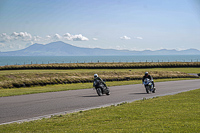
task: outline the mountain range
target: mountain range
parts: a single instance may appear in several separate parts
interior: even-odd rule
[[[24,49],[15,51],[4,52],[0,52],[0,56],[110,56],[108,55],[112,56],[119,55],[117,56],[128,55],[200,55],[200,51],[196,49],[189,49],[180,51],[174,50],[170,50],[164,49],[153,51],[149,50],[139,51],[119,50],[111,49],[91,48],[87,48],[79,47],[68,44],[61,41],[57,41],[59,42],[53,42],[45,45],[41,44],[34,44]]]

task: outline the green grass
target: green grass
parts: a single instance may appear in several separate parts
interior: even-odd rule
[[[98,69],[114,69],[121,68],[119,69],[132,68],[159,68],[184,67],[200,67],[200,62],[128,62],[123,62],[113,63],[109,62],[107,63],[67,63],[49,64],[44,64],[20,65],[14,65],[4,66],[0,66],[0,70],[11,70],[28,69]]]
[[[53,79],[53,77],[57,78],[63,76],[68,76],[68,78],[72,80],[76,76],[81,77],[86,77],[92,80],[93,80],[93,75],[94,73],[98,73],[101,78],[105,79],[109,76],[113,78],[114,77],[125,77],[136,76],[142,78],[143,75],[145,71],[149,71],[149,73],[154,76],[153,77],[157,75],[158,77],[162,78],[163,75],[170,74],[181,74],[186,75],[186,73],[199,73],[199,68],[147,68],[143,69],[87,69],[65,70],[57,70],[53,69],[49,70],[6,70],[0,71],[0,86],[7,83],[11,83],[19,81],[24,81],[26,78],[26,81],[36,82],[43,77],[44,79],[47,78]],[[10,87],[12,88],[5,88],[0,89],[0,97],[9,96],[19,95],[30,94],[48,92],[62,91],[79,89],[92,88],[92,84],[90,81],[90,83],[86,83],[64,84],[54,85],[40,86],[36,86],[16,88]],[[124,85],[131,84],[136,84],[141,83],[141,80],[131,80],[129,81],[119,81],[107,82],[105,83],[109,86]],[[155,82],[174,80],[180,80],[189,79],[187,78],[168,78],[166,79],[156,79]],[[33,81],[30,80],[32,79]]]
[[[166,68],[162,69],[164,68],[160,68],[148,69],[151,70],[164,71],[177,71],[187,73],[197,73],[195,74],[200,73],[200,68],[192,67],[186,67],[184,68]]]
[[[89,72],[93,73],[98,72],[105,72],[103,71],[110,72],[114,71],[119,72],[126,72],[130,70],[135,72],[142,71],[140,70],[145,71],[178,71],[188,73],[200,73],[200,69],[195,67],[188,67],[184,68],[149,68],[133,69],[72,69],[68,70],[58,69],[33,69],[29,70],[31,69],[23,70],[2,70],[0,71],[0,75],[9,74],[10,74],[29,73],[27,74],[32,73],[74,73]]]
[[[0,73],[0,89],[3,88],[14,88],[35,86],[39,86],[49,84],[60,84],[67,83],[88,82],[92,82],[93,80],[93,74],[98,73],[101,78],[108,81],[125,80],[130,79],[134,80],[135,79],[141,79],[144,74],[145,71],[149,71],[149,72],[153,77],[157,79],[164,78],[197,78],[194,76],[186,74],[189,73],[198,73],[198,68],[156,68],[150,69],[151,68],[147,69],[83,69],[61,70],[50,69],[46,70],[42,69],[34,70],[1,70]]]
[[[123,103],[119,105],[86,111],[82,111],[65,115],[53,116],[50,118],[43,118],[42,120],[38,120],[29,122],[25,122],[20,124],[16,123],[5,125],[0,125],[0,132],[5,133],[13,133],[11,132],[20,133],[34,132],[41,133],[51,132],[53,133],[57,132],[61,133],[68,132],[79,132],[92,133],[96,132],[101,133],[109,132],[113,133],[118,132],[131,132],[129,133],[135,132],[139,133],[146,132],[169,132],[178,133],[182,132],[187,133],[196,133],[200,132],[200,99],[199,97],[200,93],[200,89],[199,89],[174,95],[160,97],[156,97],[151,99],[145,99],[137,101],[130,103]]]

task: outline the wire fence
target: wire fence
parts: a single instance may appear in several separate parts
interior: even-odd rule
[[[169,60],[164,59],[158,60],[160,59],[156,60],[129,60],[123,59],[125,60],[82,60],[84,61],[80,60],[66,60],[60,61],[62,60],[55,61],[51,60],[51,61],[24,61],[25,62],[21,61],[13,61],[8,63],[4,62],[0,62],[0,66],[11,65],[26,65],[31,64],[29,65],[34,64],[56,64],[73,63],[124,63],[128,62],[126,63],[142,62],[148,62],[146,63],[155,62],[159,62],[157,63],[162,62],[199,62],[200,60],[200,59],[183,59],[171,60],[167,59]]]

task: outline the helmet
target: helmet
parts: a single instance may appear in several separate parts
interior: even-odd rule
[[[98,76],[98,74],[94,74],[94,78],[97,78]]]
[[[148,75],[148,72],[145,72],[145,76]]]

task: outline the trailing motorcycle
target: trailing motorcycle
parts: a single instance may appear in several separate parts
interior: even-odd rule
[[[103,94],[110,95],[110,91],[108,87],[107,87],[99,80],[95,80],[93,84],[94,88],[95,86],[96,91],[99,96],[102,96]]]
[[[151,80],[147,78],[145,78],[143,83],[145,87],[147,93],[151,93],[149,92],[155,93],[155,89]]]

